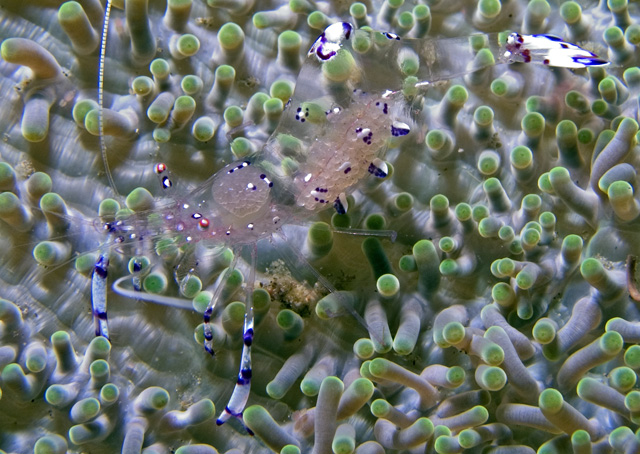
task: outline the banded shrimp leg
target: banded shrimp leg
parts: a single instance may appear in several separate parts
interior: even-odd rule
[[[251,247],[250,256],[250,272],[246,283],[245,296],[246,294],[243,333],[243,344],[239,370],[236,383],[228,402],[224,409],[215,422],[218,426],[223,424],[232,417],[237,418],[243,425],[249,434],[253,436],[253,432],[246,426],[242,420],[242,415],[249,398],[251,386],[252,368],[251,348],[253,343],[254,333],[254,321],[253,288],[255,279],[257,252],[257,246],[254,244],[246,247]],[[207,324],[205,320],[205,342],[212,340],[207,338]],[[236,249],[235,257],[239,256],[241,251]],[[212,349],[209,353],[213,354]]]

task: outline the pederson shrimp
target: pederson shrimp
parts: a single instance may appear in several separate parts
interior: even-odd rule
[[[470,47],[468,39],[402,39],[395,34],[355,29],[349,23],[332,24],[319,36],[309,51],[296,80],[296,87],[276,128],[259,152],[226,165],[197,188],[185,195],[172,195],[172,201],[153,222],[145,222],[144,236],[139,230],[140,223],[110,220],[102,226],[109,239],[99,253],[92,277],[92,307],[96,335],[108,337],[107,304],[108,244],[117,243],[132,244],[142,236],[169,237],[180,247],[206,242],[231,248],[235,258],[228,269],[231,273],[244,248],[249,251],[250,261],[240,371],[230,400],[217,422],[221,424],[232,417],[240,418],[248,400],[252,375],[251,354],[254,332],[252,294],[258,241],[283,235],[283,226],[303,221],[316,213],[331,207],[340,215],[348,211],[348,195],[359,189],[367,179],[386,179],[389,169],[384,160],[386,150],[395,146],[411,133],[413,120],[410,111],[434,83],[463,76],[496,64],[519,62],[571,68],[607,65],[593,53],[549,35],[491,34],[479,36],[481,47],[494,57],[480,64],[474,64],[479,48]],[[104,107],[105,59],[111,2],[107,1],[100,56],[98,92],[100,143],[107,175],[114,188],[107,161],[106,114]],[[136,281],[141,265],[135,262],[133,275],[116,280],[113,290],[128,297],[183,307],[191,307],[183,299],[141,292]],[[209,354],[214,355],[211,322],[223,285],[218,285],[204,310],[204,347]],[[172,190],[173,182],[164,163],[154,167],[164,189]],[[408,71],[399,64],[399,55],[415,60],[419,68]],[[345,302],[345,308],[364,324],[357,310]],[[380,61],[390,61],[386,72],[376,71]],[[331,290],[331,285],[318,274],[318,279]],[[197,267],[185,273],[197,275]],[[133,288],[124,285],[130,279]]]

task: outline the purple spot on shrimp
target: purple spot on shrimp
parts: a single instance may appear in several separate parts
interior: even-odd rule
[[[103,311],[93,311],[93,315],[97,317],[98,319],[103,320],[107,320],[107,313]]]
[[[252,370],[249,368],[243,368],[242,370],[241,368],[240,374],[244,379],[248,381],[249,380],[252,378]]]
[[[385,172],[373,163],[370,163],[368,170],[369,172],[370,173],[376,177],[381,178],[385,178],[388,174]]]
[[[347,174],[352,170],[351,167],[347,167],[344,171],[344,174]]]
[[[562,42],[562,39],[553,35],[541,34],[535,34],[531,36],[538,37],[540,37],[545,38],[551,41],[558,42]]]
[[[592,57],[571,57],[574,62],[582,64],[586,66],[601,66],[609,64],[609,62],[605,60],[604,60],[597,57],[590,58]]]
[[[315,42],[309,51],[309,55],[314,54],[322,61],[326,61],[332,59],[337,53],[341,45],[341,41],[350,39],[352,28],[351,24],[345,22],[333,24],[326,29]]]
[[[346,210],[343,205],[338,196],[334,202],[333,206],[337,213],[338,214],[346,214]]]
[[[391,127],[391,132],[392,136],[396,137],[403,136],[409,134],[410,130],[409,126],[404,123],[400,122],[394,122]]]
[[[102,279],[106,279],[107,277],[108,271],[107,273],[108,261],[102,255],[97,262],[94,268],[94,272]]]
[[[346,40],[350,39],[351,33],[353,28],[352,25],[346,22],[342,22],[343,29],[343,33]]]
[[[243,341],[246,346],[251,346],[253,339],[253,329],[249,329],[244,335]]]

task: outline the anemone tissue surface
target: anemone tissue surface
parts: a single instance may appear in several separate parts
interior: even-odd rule
[[[9,0],[0,4],[0,253],[0,453],[417,453],[640,453],[640,317],[640,204],[637,195],[640,32],[638,5],[627,0],[550,2],[546,0],[408,1],[362,2],[219,0],[21,2]]]

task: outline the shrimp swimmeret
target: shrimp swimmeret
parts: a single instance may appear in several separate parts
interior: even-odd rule
[[[369,179],[384,179],[389,171],[384,159],[386,150],[410,138],[411,124],[420,124],[421,107],[428,88],[437,81],[453,79],[499,63],[532,62],[550,66],[578,68],[608,64],[593,53],[551,36],[510,34],[501,47],[498,34],[480,35],[481,47],[465,44],[470,38],[439,39],[402,39],[391,33],[357,30],[347,23],[336,23],[327,28],[312,46],[298,76],[295,90],[275,130],[260,153],[227,165],[189,195],[175,198],[175,203],[164,209],[161,219],[152,230],[152,234],[172,237],[176,246],[207,242],[232,248],[235,258],[227,272],[228,277],[245,245],[250,247],[251,269],[247,285],[241,363],[237,382],[228,404],[218,420],[220,425],[232,416],[240,418],[249,396],[251,377],[251,348],[255,326],[252,299],[257,241],[282,234],[282,226],[308,219],[312,214],[331,207],[343,215],[348,209],[347,196]],[[96,265],[92,280],[92,304],[97,335],[108,337],[106,305],[108,253],[102,252]],[[192,307],[178,298],[140,292],[136,274],[116,280],[114,290],[126,296],[164,304]],[[204,313],[204,346],[212,356],[214,337],[211,324],[223,282],[210,297]],[[104,228],[113,238],[140,237],[126,221],[106,223]],[[100,77],[100,118],[101,140],[105,152],[102,112],[102,92],[105,46],[103,41]],[[173,186],[163,164],[156,167],[165,188]],[[481,48],[493,56],[479,65],[474,62]],[[416,67],[407,70],[400,61],[416,61]],[[359,312],[345,303],[346,308],[364,324]],[[331,285],[317,273],[317,278],[331,290]],[[132,280],[134,290],[122,285],[127,280]],[[186,273],[191,276],[199,272],[195,267]]]

